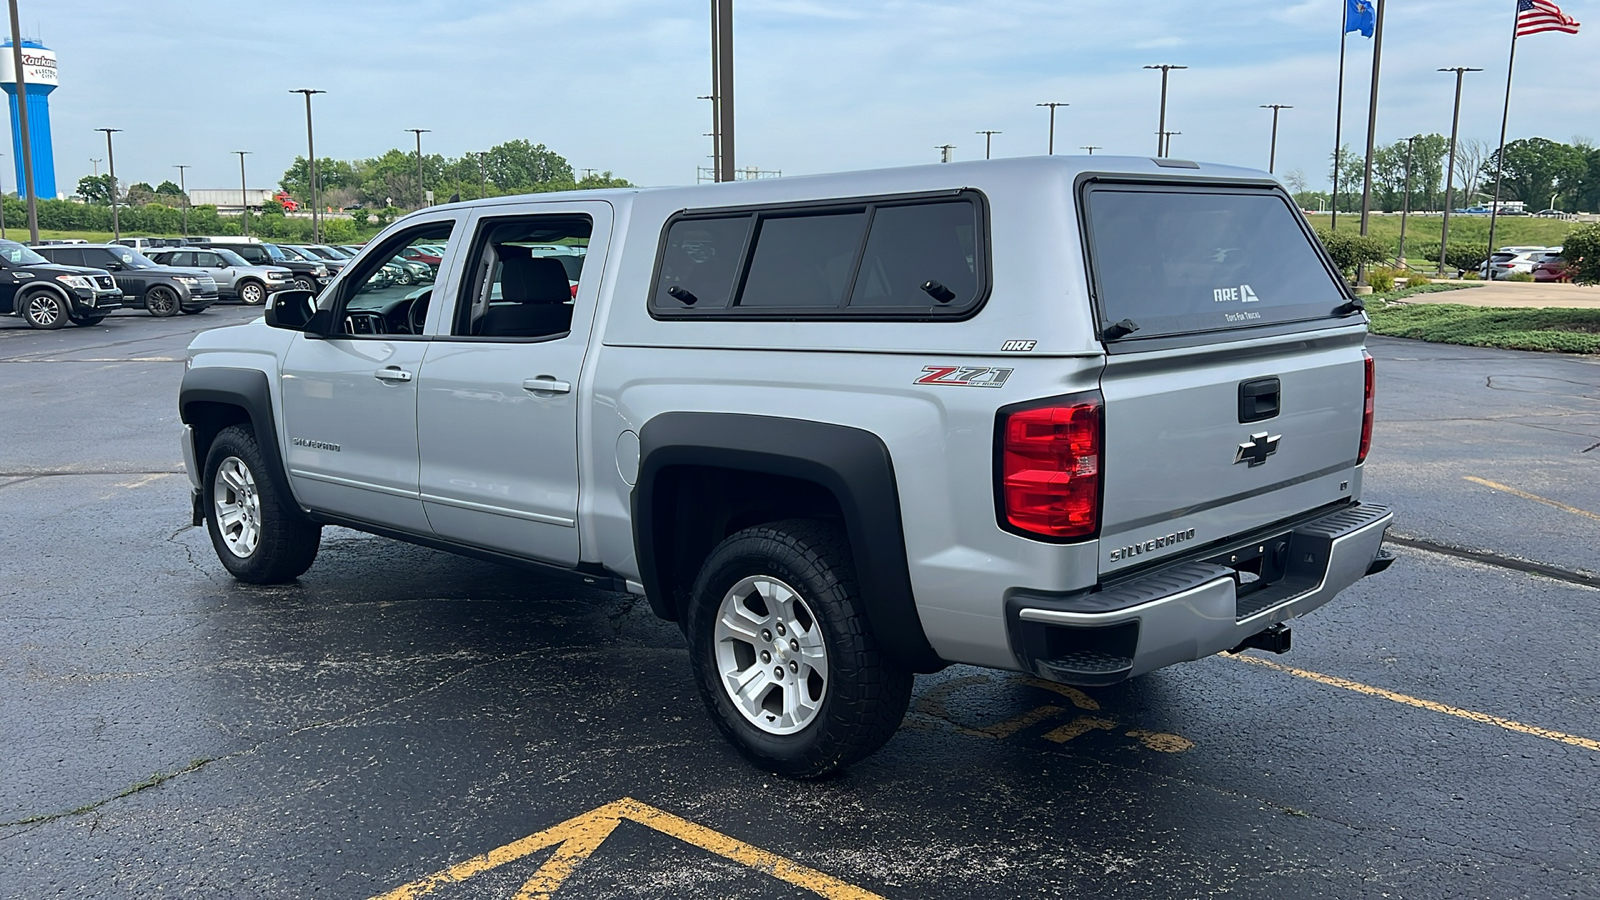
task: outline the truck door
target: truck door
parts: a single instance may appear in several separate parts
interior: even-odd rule
[[[323,297],[322,308],[331,310],[334,333],[325,336],[295,335],[281,369],[283,448],[291,482],[298,500],[316,510],[422,535],[431,534],[418,494],[417,377],[429,341],[412,306],[427,302],[418,289],[384,284],[375,276],[392,256],[412,241],[452,239],[460,213],[445,213],[430,217],[368,249],[345,278]]]
[[[456,253],[459,275],[437,300],[439,315],[418,382],[418,441],[421,457],[421,497],[431,525],[442,538],[569,567],[578,563],[578,423],[580,379],[600,287],[600,276],[612,221],[611,205],[603,202],[563,202],[501,207],[475,214],[467,225],[471,238]]]

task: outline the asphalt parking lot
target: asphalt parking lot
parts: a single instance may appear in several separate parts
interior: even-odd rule
[[[1396,506],[1402,561],[1297,624],[1290,654],[1218,656],[1113,687],[1081,691],[965,666],[921,678],[905,725],[885,750],[826,782],[787,783],[748,768],[716,734],[696,696],[680,634],[636,600],[351,532],[330,529],[315,567],[295,585],[265,589],[231,582],[188,517],[175,402],[185,344],[197,330],[254,318],[256,311],[217,306],[204,315],[158,320],[127,310],[97,327],[38,332],[0,321],[0,897],[885,897],[1592,898],[1600,895],[1600,684],[1594,641],[1600,584],[1600,360],[1372,339],[1379,372],[1378,422],[1365,496]]]

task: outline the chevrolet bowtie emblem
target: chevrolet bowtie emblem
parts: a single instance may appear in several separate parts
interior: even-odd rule
[[[1248,461],[1249,468],[1264,464],[1268,456],[1276,452],[1281,435],[1271,436],[1266,432],[1252,435],[1250,441],[1238,445],[1234,463]]]

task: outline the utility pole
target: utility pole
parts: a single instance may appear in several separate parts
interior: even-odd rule
[[[416,138],[417,184],[417,208],[420,209],[424,207],[423,162],[420,143],[420,137],[422,133],[432,133],[429,129],[412,128],[405,130],[414,134]]]
[[[974,133],[986,136],[986,147],[985,160],[991,159],[992,139],[992,135],[1004,132],[993,130],[981,130]]]
[[[90,158],[94,168],[94,177],[98,178],[98,164],[103,160],[95,158]]]
[[[114,156],[112,140],[113,133],[120,132],[122,129],[108,128],[98,128],[97,131],[105,132],[107,144],[110,185],[109,193],[113,217],[114,240],[120,239],[120,226],[117,199],[117,180],[115,174]],[[32,188],[30,175],[30,223],[32,235],[31,240],[37,242],[36,210],[32,207]],[[30,154],[25,151],[24,155],[26,159]]]
[[[1080,147],[1080,149],[1085,149],[1088,153],[1091,157],[1096,149],[1103,149],[1103,147],[1096,145],[1084,145]]]
[[[713,93],[715,149],[715,182],[729,182],[735,180],[734,123],[733,0],[711,0]]]
[[[22,58],[22,41],[20,31],[17,0],[9,0],[9,15],[11,28],[13,73],[17,95],[18,131],[22,153],[23,189],[27,205],[30,242],[37,243],[39,239],[37,207],[32,161],[32,147],[30,132],[25,73]],[[113,196],[116,187],[113,180]]]
[[[251,153],[251,151],[231,151],[239,156],[241,179],[241,216],[243,236],[249,237],[248,206],[248,199],[245,174],[245,156]]]
[[[183,236],[189,237],[188,226],[189,199],[186,190],[185,170],[193,166],[187,165],[174,165],[180,172],[180,192],[182,193],[183,205]]]
[[[1407,218],[1409,211],[1409,203],[1411,183],[1411,166],[1414,143],[1422,136],[1416,135],[1406,139],[1407,148],[1405,161],[1404,174],[1403,203],[1398,244],[1397,267],[1405,269],[1405,243]]]
[[[1049,128],[1048,155],[1053,155],[1055,113],[1057,107],[1070,106],[1068,103],[1049,102],[1047,103],[1038,103],[1036,106],[1049,108]]]
[[[481,151],[476,154],[480,175],[480,199],[487,196],[486,185],[485,159],[486,153]]]
[[[1269,154],[1269,173],[1273,173],[1275,169],[1275,159],[1276,141],[1280,111],[1284,109],[1292,109],[1292,106],[1280,104],[1266,104],[1259,107],[1273,110],[1273,117],[1271,137],[1271,148]]]
[[[0,184],[0,240],[7,240],[4,212],[4,205],[3,201],[4,197],[3,184]]]
[[[1170,154],[1170,140],[1172,136],[1177,136],[1182,134],[1181,132],[1171,131],[1165,131],[1160,133],[1160,141],[1162,148],[1160,156],[1164,158]]]
[[[1189,67],[1169,64],[1159,64],[1157,65],[1147,65],[1142,68],[1152,70],[1159,69],[1162,74],[1159,121],[1158,126],[1158,156],[1164,158],[1167,154],[1167,138],[1170,133],[1166,131],[1165,122],[1168,88],[1168,78],[1170,70],[1181,70]]]
[[[951,151],[955,149],[955,145],[945,144],[934,148],[941,151],[940,163],[948,163],[952,161],[952,155]]]
[[[1480,72],[1482,68],[1462,67],[1449,67],[1436,70],[1442,72],[1454,72],[1456,77],[1455,99],[1448,159],[1445,201],[1444,205],[1439,264],[1437,274],[1443,278],[1446,262],[1449,221],[1453,204],[1452,190],[1461,104],[1463,75],[1468,72]]]
[[[311,99],[314,94],[326,93],[325,91],[314,89],[293,89],[289,92],[303,94],[305,98],[308,146],[308,170],[313,232],[313,243],[320,243],[320,216],[312,122]],[[244,161],[241,156],[241,169]]]

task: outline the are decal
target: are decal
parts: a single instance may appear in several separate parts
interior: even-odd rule
[[[922,375],[913,382],[917,384],[997,388],[1002,387],[1014,370],[1009,368],[966,366],[927,366],[922,369]]]

